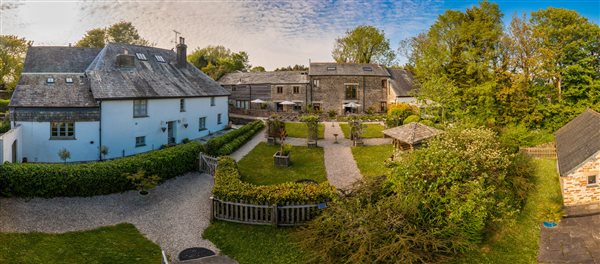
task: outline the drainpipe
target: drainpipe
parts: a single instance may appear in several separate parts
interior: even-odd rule
[[[249,86],[249,108],[252,109],[252,88],[251,84],[247,85]]]
[[[363,77],[363,106],[362,104],[363,108],[363,113],[365,112],[365,108],[366,96],[366,79],[364,75]]]
[[[98,151],[99,155],[99,160],[102,160],[102,154],[100,151],[102,147],[102,106],[102,102],[100,99],[99,104],[99,141],[99,147]]]

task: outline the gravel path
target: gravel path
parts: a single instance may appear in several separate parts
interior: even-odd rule
[[[344,139],[342,131],[338,123],[334,123],[333,127],[330,122],[325,122],[325,140],[319,141],[319,146],[324,147],[324,159],[328,181],[334,186],[339,189],[347,189],[351,187],[351,185],[362,177],[355,161],[350,147],[352,143],[349,139]],[[334,143],[335,139],[334,134],[337,134],[338,144]]]
[[[266,132],[266,128],[265,128],[256,134],[254,136],[251,140],[247,142],[241,147],[235,151],[230,155],[237,163],[261,142],[266,142],[265,134]]]
[[[14,198],[0,198],[0,232],[28,232],[35,231],[47,233],[60,233],[70,231],[87,230],[109,225],[125,222],[132,223],[148,238],[159,245],[174,259],[181,250],[190,247],[204,247],[217,251],[217,249],[210,241],[202,239],[201,235],[204,229],[209,225],[211,188],[213,184],[212,179],[209,175],[196,173],[188,174],[169,180],[150,192],[147,196],[142,196],[136,191],[101,196],[45,199],[39,198],[30,199]]]

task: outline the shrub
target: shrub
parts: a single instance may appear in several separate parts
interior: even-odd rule
[[[127,179],[131,181],[138,191],[143,192],[150,190],[156,187],[160,182],[160,178],[156,175],[150,175],[146,174],[144,170],[139,170],[135,173],[124,173],[124,175]]]
[[[419,123],[432,127],[434,126],[434,122],[430,120],[426,119],[422,120],[420,120]]]
[[[6,99],[5,100],[1,99],[0,100],[0,113],[3,113],[8,111],[8,106],[10,102],[10,100]]]
[[[394,104],[389,106],[387,114],[386,125],[389,127],[395,127],[401,125],[403,120],[405,120],[408,116],[413,115],[418,115],[418,108],[404,103]]]
[[[287,202],[293,202],[314,203],[332,200],[336,195],[336,189],[327,182],[319,184],[305,184],[292,182],[274,185],[255,185],[241,181],[241,177],[236,163],[231,157],[220,157],[218,161],[217,170],[216,169],[213,191],[213,195],[220,199],[233,200],[240,200],[257,203],[281,204]]]
[[[420,119],[420,117],[416,115],[412,115],[408,116],[408,117],[404,119],[403,124],[408,124],[412,122],[418,122]]]
[[[553,135],[544,131],[540,130],[530,130],[522,125],[516,126],[507,126],[500,131],[500,141],[508,147],[513,152],[519,151],[519,147],[532,147],[541,144],[551,142],[553,141]]]
[[[0,166],[0,196],[32,197],[87,196],[101,195],[121,192],[134,189],[134,185],[122,174],[133,173],[142,170],[151,175],[158,175],[163,181],[197,169],[197,157],[203,146],[197,142],[189,143],[128,157],[108,161],[66,165],[60,164],[12,163],[7,163]]]
[[[257,120],[243,126],[233,131],[218,137],[216,137],[208,141],[206,145],[206,150],[209,155],[229,155],[238,148],[249,140],[258,132],[264,127],[264,122]]]
[[[8,132],[11,128],[10,122],[8,121],[3,121],[1,122],[0,123],[0,134]]]

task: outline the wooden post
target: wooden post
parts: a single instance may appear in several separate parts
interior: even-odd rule
[[[273,226],[277,227],[278,225],[278,208],[277,204],[274,204],[272,207],[272,211],[271,218],[272,216],[271,222]]]
[[[211,210],[210,217],[210,221],[213,221],[215,216],[214,205],[215,202],[213,197],[212,196],[209,198],[211,203],[210,204],[210,212]]]

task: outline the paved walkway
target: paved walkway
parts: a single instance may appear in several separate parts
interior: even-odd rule
[[[134,224],[146,237],[161,246],[172,259],[176,259],[179,252],[189,247],[205,247],[217,252],[217,248],[209,241],[201,238],[202,231],[209,225],[211,191],[213,184],[212,179],[209,175],[196,173],[188,174],[169,180],[150,192],[147,196],[142,196],[136,191],[101,196],[45,199],[0,198],[0,232],[30,232],[35,231],[47,233],[60,233],[70,231],[87,230],[109,225],[125,222]]]
[[[251,140],[247,142],[241,147],[235,151],[230,155],[237,163],[261,142],[266,142],[265,134],[266,132],[266,128],[264,128],[264,129],[257,133]]]
[[[334,186],[339,189],[348,189],[354,183],[362,178],[361,174],[354,159],[351,149],[352,142],[349,140],[344,138],[342,131],[338,123],[334,123],[326,122],[324,134],[325,140],[320,141],[318,144],[324,148],[324,159],[328,181]],[[336,144],[334,134],[337,134],[337,139],[339,143]]]
[[[600,251],[597,250],[600,246],[600,215],[594,215],[590,216],[576,217],[562,219],[558,227],[549,229],[541,226],[538,261],[541,263],[600,263]]]

